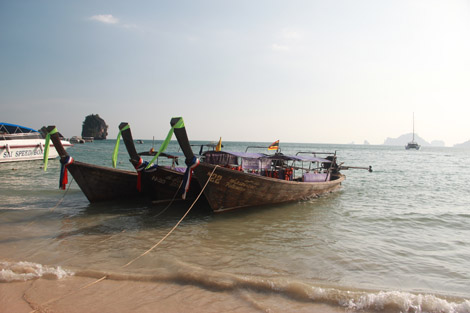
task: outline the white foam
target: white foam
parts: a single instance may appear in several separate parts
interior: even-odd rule
[[[357,311],[372,309],[377,311],[381,311],[388,308],[392,308],[399,312],[428,313],[434,312],[457,313],[470,313],[470,300],[465,300],[459,303],[451,302],[433,295],[425,295],[419,294],[417,295],[405,292],[395,291],[388,292],[369,293],[354,299],[350,299],[348,303],[341,304],[352,310]]]
[[[0,264],[0,282],[25,281],[42,277],[50,279],[61,279],[68,276],[74,275],[74,273],[70,271],[62,269],[60,266],[52,267],[30,262],[10,262],[2,261]]]

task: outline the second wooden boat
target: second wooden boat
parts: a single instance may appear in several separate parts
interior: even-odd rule
[[[279,153],[272,155],[268,155],[252,153],[206,152],[200,161],[194,155],[190,145],[182,118],[173,118],[171,122],[172,128],[179,124],[174,131],[180,146],[185,156],[187,165],[193,168],[194,174],[202,188],[207,184],[204,190],[204,194],[214,212],[219,212],[247,207],[289,202],[303,200],[334,191],[339,188],[346,177],[340,173],[335,154],[331,154],[325,158],[321,158],[314,154],[306,156],[287,156]],[[317,164],[313,167],[302,167],[295,165],[301,163]]]

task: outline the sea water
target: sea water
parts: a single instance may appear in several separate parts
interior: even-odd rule
[[[24,311],[33,309],[57,312],[182,312],[325,312],[470,312],[470,151],[451,148],[424,147],[419,151],[408,151],[403,147],[352,145],[329,145],[281,143],[282,152],[287,154],[299,151],[337,152],[338,161],[350,166],[372,166],[373,172],[354,170],[343,171],[347,178],[338,191],[307,201],[213,214],[207,207],[195,208],[161,244],[154,246],[170,232],[191,205],[176,201],[170,206],[137,200],[90,204],[73,180],[66,191],[58,189],[60,167],[57,159],[50,161],[45,173],[40,161],[0,164],[0,292],[0,307],[17,308],[6,292],[25,283],[18,301],[28,303]],[[76,145],[67,151],[78,161],[109,166],[115,142],[108,140]],[[241,151],[254,143],[224,142],[224,150]],[[122,144],[117,167],[133,170]],[[148,151],[153,145],[148,142],[137,146],[137,151]],[[175,141],[167,148],[171,151],[179,150]]]

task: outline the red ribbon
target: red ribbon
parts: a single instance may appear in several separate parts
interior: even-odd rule
[[[146,167],[142,166],[143,162],[142,158],[140,158],[138,164],[137,164],[134,166],[137,171],[137,183],[136,187],[139,192],[141,192],[141,182],[142,172],[145,168]]]
[[[68,172],[67,167],[74,162],[73,158],[70,156],[69,155],[66,159],[62,160],[61,161],[62,166],[61,167],[61,172],[59,186],[60,189],[65,190],[68,182]]]

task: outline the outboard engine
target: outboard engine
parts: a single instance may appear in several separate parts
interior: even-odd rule
[[[323,163],[323,168],[327,169],[327,170],[329,169],[332,174],[337,174],[339,173],[339,169],[337,164],[336,161],[336,156],[327,156],[326,159],[332,162],[330,163]]]

